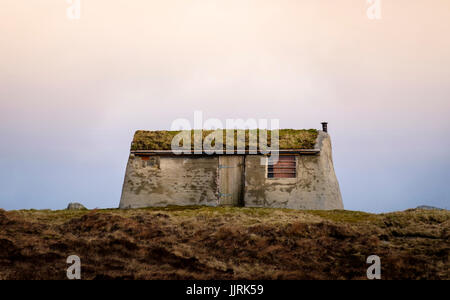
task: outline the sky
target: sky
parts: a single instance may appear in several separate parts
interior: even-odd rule
[[[70,19],[71,4],[64,0],[2,0],[0,4],[0,207],[6,209],[64,209],[69,202],[79,202],[90,208],[118,207],[130,144],[134,131],[140,129],[169,129],[175,118],[193,119],[195,110],[203,111],[204,118],[280,119],[280,128],[320,128],[320,122],[329,121],[335,167],[346,209],[381,213],[428,205],[450,209],[450,2],[446,0],[381,0],[380,19],[369,18],[367,9],[373,5],[364,0],[116,0],[80,0],[80,19]]]

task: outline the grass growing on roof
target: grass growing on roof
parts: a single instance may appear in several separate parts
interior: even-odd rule
[[[171,144],[174,137],[182,131],[137,131],[134,136],[131,150],[171,150]],[[304,130],[282,129],[279,132],[279,149],[313,149],[319,132],[315,129]],[[267,138],[267,146],[271,148],[271,142],[272,130],[232,130],[232,134],[234,139],[234,148],[236,149],[238,140],[242,142],[245,138],[245,148],[248,150],[250,146],[257,146],[259,150],[264,145],[263,138],[266,134]],[[223,130],[223,140],[222,147],[225,151],[226,147],[227,134],[231,136],[231,131]],[[204,130],[202,133],[202,144],[207,137],[215,132],[211,130]],[[190,133],[191,139],[191,149],[194,150],[194,129]],[[256,145],[253,140],[250,139],[250,132],[254,133],[257,138]],[[212,146],[215,146],[216,141],[212,141]]]

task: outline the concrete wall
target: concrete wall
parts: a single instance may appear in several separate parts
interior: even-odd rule
[[[120,208],[134,208],[154,206],[181,205],[202,205],[215,206],[219,205],[218,194],[219,176],[218,172],[219,156],[203,156],[199,157],[191,156],[153,156],[146,160],[141,157],[131,155],[128,162],[120,205]],[[245,155],[245,175],[244,200],[245,206],[252,207],[264,207],[302,209],[318,209],[322,210],[343,209],[343,203],[338,183],[333,166],[331,143],[329,135],[320,131],[316,147],[322,150],[320,155],[297,155],[297,178],[266,178],[266,165],[261,165],[260,161],[265,156],[255,155]]]
[[[317,209],[322,210],[343,209],[343,203],[338,182],[335,173],[333,165],[332,156],[331,142],[328,134],[320,131],[316,147],[321,149],[321,154],[317,156],[297,155],[297,178],[266,178],[266,166],[260,164],[261,156],[247,156],[245,163],[245,188],[244,192],[245,206],[252,207],[270,207],[300,209]]]
[[[178,157],[158,156],[150,157],[149,160],[145,160],[141,157],[131,155],[128,162],[120,204],[120,208],[136,208],[143,207],[177,205],[204,205],[213,206],[217,205],[218,200],[217,187],[217,181],[218,157]]]

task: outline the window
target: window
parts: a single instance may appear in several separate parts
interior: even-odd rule
[[[275,164],[268,164],[267,175],[268,178],[296,178],[296,159],[295,155],[280,155],[279,158],[278,162]]]
[[[157,158],[148,156],[142,156],[141,158],[143,163],[142,166],[143,168],[148,167],[157,167],[158,165],[158,163]]]

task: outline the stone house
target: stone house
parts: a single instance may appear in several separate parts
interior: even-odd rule
[[[343,203],[333,164],[331,141],[324,122],[322,130],[279,130],[279,158],[277,163],[272,165],[268,154],[252,153],[248,147],[243,151],[233,154],[208,155],[194,148],[180,155],[171,150],[171,141],[178,132],[164,131],[137,131],[134,137],[126,171],[120,204],[120,208],[131,208],[193,205],[263,207],[301,209],[319,209],[324,210],[343,209]]]

